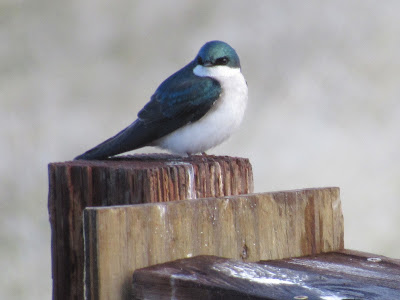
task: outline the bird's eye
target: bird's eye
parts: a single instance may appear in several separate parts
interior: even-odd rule
[[[229,59],[228,58],[224,56],[225,57],[223,57],[216,59],[215,64],[216,65],[226,65],[229,61]]]
[[[199,56],[198,55],[197,62],[199,65],[203,65],[203,61],[201,57]]]

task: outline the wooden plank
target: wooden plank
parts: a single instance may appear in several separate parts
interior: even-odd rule
[[[133,299],[310,299],[400,299],[400,261],[372,254],[347,251],[320,254],[315,256],[251,263],[212,256],[200,256],[149,267],[135,271],[133,277]]]
[[[299,256],[343,249],[343,221],[338,188],[323,188],[216,198],[202,199],[164,203],[102,208],[86,208],[84,214],[86,270],[87,275],[85,284],[89,294],[97,296],[89,299],[127,299],[131,293],[130,285],[132,272],[136,269],[177,259],[201,255],[214,255],[246,261],[257,261],[263,259],[275,259]]]
[[[73,161],[49,164],[49,193],[48,204],[51,228],[53,295],[53,299],[84,299],[83,283],[84,279],[84,257],[82,215],[84,207],[160,202],[207,197],[244,194],[253,192],[252,166],[247,159],[222,156],[193,156],[185,158],[169,155],[154,154],[152,155],[139,155],[123,157],[100,161]]]

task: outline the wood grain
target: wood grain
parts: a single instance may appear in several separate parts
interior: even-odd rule
[[[307,255],[343,249],[343,220],[338,188],[322,188],[247,195],[152,204],[103,208],[86,208],[84,214],[86,269],[87,276],[85,282],[90,299],[129,299],[131,292],[130,286],[132,273],[135,269],[178,259],[201,255],[213,255],[245,261],[254,261]]]
[[[318,300],[316,299],[400,299],[400,261],[372,254],[344,250],[339,252],[333,252],[304,257],[287,259],[255,262],[246,262],[213,256],[202,256],[170,262],[141,269],[135,271],[133,277],[133,299],[246,299],[293,299],[297,296],[307,296],[299,299]],[[379,259],[371,261],[371,257]]]
[[[247,159],[222,156],[193,156],[185,158],[162,154],[128,156],[100,161],[75,161],[52,163],[48,165],[49,181],[49,192],[48,205],[51,229],[53,299],[84,299],[83,283],[84,279],[84,251],[82,219],[83,209],[87,207],[162,202],[185,199],[244,194],[253,192],[253,178],[251,165]]]

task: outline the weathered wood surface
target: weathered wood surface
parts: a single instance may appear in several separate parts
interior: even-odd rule
[[[168,155],[137,155],[100,161],[73,161],[49,164],[49,199],[48,204],[51,226],[53,294],[53,299],[83,299],[84,295],[83,285],[84,277],[84,260],[82,219],[83,209],[87,207],[170,201],[174,200],[244,194],[251,193],[253,189],[252,169],[248,159],[218,156],[195,156],[184,158]]]
[[[137,270],[133,273],[133,299],[278,299],[313,299],[400,299],[400,260],[370,254],[345,250],[340,252],[333,252],[306,257],[269,261],[262,261],[255,263],[227,259],[214,256],[202,256],[174,261]]]
[[[293,257],[343,249],[343,220],[338,188],[322,188],[247,195],[152,204],[103,208],[86,208],[84,215],[86,270],[85,284],[89,299],[128,299],[131,294],[131,276],[135,269],[178,259],[200,255],[212,255],[249,261]]]

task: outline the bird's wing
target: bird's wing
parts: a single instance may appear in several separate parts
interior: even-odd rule
[[[159,138],[191,122],[195,122],[205,115],[219,97],[221,93],[221,86],[217,81],[209,77],[198,77],[191,73],[185,75],[183,72],[178,76],[182,78],[174,78],[175,74],[162,83],[151,98],[151,99],[138,114],[140,120],[150,127],[153,123],[163,125],[158,137]]]
[[[98,159],[102,159],[145,146],[189,123],[197,121],[207,113],[221,94],[221,85],[215,80],[208,77],[198,77],[194,75],[192,71],[193,67],[190,64],[184,68],[166,79],[159,87],[151,98],[151,99],[138,114],[138,119],[129,126],[116,135],[76,158],[89,160]]]

